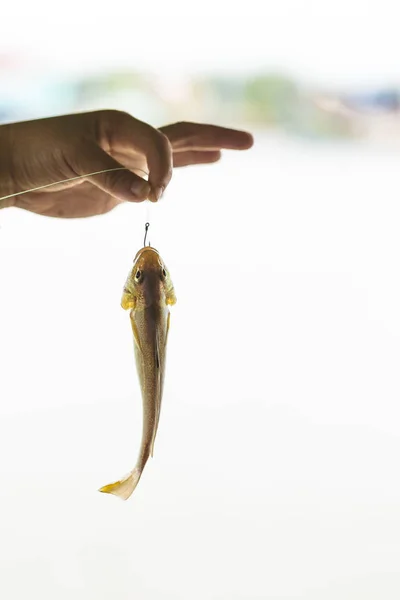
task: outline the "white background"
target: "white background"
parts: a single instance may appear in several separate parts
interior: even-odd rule
[[[119,68],[125,66],[165,73],[221,70],[248,73],[265,67],[283,69],[313,83],[338,84],[366,84],[399,79],[399,65],[400,39],[398,33],[398,7],[394,0],[295,0],[247,0],[245,4],[218,0],[204,0],[196,6],[183,0],[150,0],[140,6],[131,0],[119,0],[112,3],[72,0],[58,11],[50,0],[36,0],[33,4],[23,0],[15,0],[3,7],[3,28],[0,43],[1,51],[20,50],[34,71],[42,67],[57,71],[103,70],[111,66]]]
[[[141,408],[128,315],[119,307],[120,293],[134,255],[141,244],[146,206],[121,206],[108,216],[80,221],[56,221],[13,210],[0,211],[0,270],[1,292],[0,331],[0,590],[6,600],[56,599],[233,600],[276,598],[394,600],[400,595],[400,487],[398,469],[400,449],[400,291],[399,278],[400,158],[394,151],[365,144],[311,144],[255,133],[255,149],[242,154],[226,153],[222,164],[177,172],[161,204],[151,208],[150,240],[166,261],[174,281],[179,302],[173,307],[163,411],[155,451],[132,498],[125,503],[95,491],[132,468],[140,442]],[[325,54],[306,44],[318,28],[309,18],[317,3],[304,3],[305,12],[296,14],[297,39],[274,43],[248,34],[244,45],[267,62],[291,66],[314,63],[316,77],[325,61],[331,77],[367,79],[368,56],[353,57],[340,44],[339,21],[334,21]],[[353,30],[354,40],[374,39],[380,69],[398,75],[387,59],[388,37],[364,16],[368,34]],[[94,59],[106,31],[87,30],[87,53]],[[220,44],[228,68],[234,69],[230,30]],[[117,57],[118,27],[110,27],[108,45]],[[364,15],[374,14],[379,3],[364,4]],[[390,32],[396,10],[386,23]]]

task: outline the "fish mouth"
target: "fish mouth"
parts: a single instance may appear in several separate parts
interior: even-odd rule
[[[143,253],[147,251],[152,251],[150,252],[155,253],[159,256],[160,256],[159,252],[154,248],[150,246],[145,246],[139,250],[135,256],[134,261],[135,262]]]

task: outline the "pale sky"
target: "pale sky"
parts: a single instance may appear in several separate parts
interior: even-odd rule
[[[3,12],[3,20],[11,24],[2,31],[0,52],[29,51],[31,66],[66,71],[100,70],[117,67],[124,67],[165,72],[222,71],[248,71],[266,68],[280,68],[305,80],[336,85],[352,83],[363,84],[400,81],[400,37],[398,33],[400,10],[396,3],[385,0],[338,0],[327,2],[311,0],[247,1],[234,8],[230,2],[201,1],[201,10],[189,14],[186,1],[181,0],[153,3],[150,8],[137,10],[135,2],[120,1],[107,4],[108,8],[99,12],[99,2],[69,2],[54,16],[54,3],[40,0],[32,5],[17,0]]]

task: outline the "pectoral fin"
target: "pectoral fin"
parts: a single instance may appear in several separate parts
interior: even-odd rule
[[[173,288],[167,293],[166,298],[166,304],[168,305],[172,305],[176,304],[177,300],[174,289]]]
[[[136,306],[136,298],[130,291],[125,288],[124,287],[123,294],[121,300],[121,307],[125,310],[134,309]]]

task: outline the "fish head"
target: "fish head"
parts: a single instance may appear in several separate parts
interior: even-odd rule
[[[137,253],[134,260],[134,264],[127,282],[129,291],[137,298],[139,304],[146,306],[159,302],[165,299],[171,291],[173,287],[169,272],[158,251],[150,246],[146,246]]]

